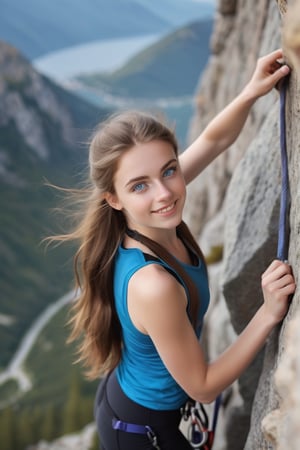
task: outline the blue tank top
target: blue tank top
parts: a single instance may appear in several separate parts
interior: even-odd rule
[[[126,249],[120,246],[116,254],[114,276],[114,293],[116,309],[122,328],[123,346],[121,360],[116,370],[118,380],[123,391],[130,399],[143,406],[157,410],[168,410],[180,408],[187,399],[187,395],[172,377],[163,363],[150,337],[139,331],[132,322],[128,313],[127,302],[128,283],[133,274],[141,268],[149,264],[159,264],[167,268],[178,278],[188,294],[188,290],[180,276],[162,260],[148,260],[142,251],[136,248]],[[203,319],[209,303],[209,289],[206,268],[200,259],[197,266],[195,266],[179,262],[194,282],[198,290],[200,305],[196,330],[197,337],[200,337]],[[190,306],[188,301],[187,311]]]

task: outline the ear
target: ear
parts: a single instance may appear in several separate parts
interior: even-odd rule
[[[109,192],[106,192],[103,196],[107,203],[113,208],[117,210],[121,210],[122,208],[122,206],[117,197],[117,195]]]

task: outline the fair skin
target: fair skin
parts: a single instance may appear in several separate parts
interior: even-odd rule
[[[241,375],[263,345],[270,332],[285,316],[288,306],[288,299],[295,289],[294,279],[289,265],[275,259],[262,276],[262,286],[264,302],[248,325],[235,342],[219,357],[211,363],[207,363],[202,349],[192,326],[186,313],[187,301],[185,290],[171,275],[157,264],[148,265],[135,273],[129,282],[128,295],[128,310],[133,323],[141,332],[150,336],[156,347],[162,360],[173,377],[189,396],[201,402],[212,402],[219,393]],[[129,227],[138,231],[163,245],[176,257],[182,261],[190,264],[190,258],[185,247],[176,234],[176,226],[181,222],[186,193],[185,183],[192,181],[199,173],[237,138],[244,124],[250,109],[257,98],[267,93],[288,71],[287,66],[279,68],[275,61],[283,56],[279,50],[259,60],[255,73],[241,94],[216,117],[196,140],[180,157],[178,162],[173,149],[168,143],[156,141],[136,145],[123,154],[119,161],[114,180],[115,194],[107,193],[106,199],[113,208],[123,211]],[[126,248],[137,247],[149,253],[149,249],[127,236],[123,244]]]

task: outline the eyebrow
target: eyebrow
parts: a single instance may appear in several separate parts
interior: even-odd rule
[[[132,184],[146,179],[149,178],[148,175],[142,175],[137,177],[136,177],[129,180],[125,185],[125,187]],[[160,171],[163,172],[171,163],[178,162],[176,158],[173,158],[168,161],[168,162],[163,165]]]

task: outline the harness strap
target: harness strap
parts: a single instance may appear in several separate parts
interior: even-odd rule
[[[289,187],[288,164],[286,140],[286,95],[289,76],[285,76],[281,81],[279,85],[280,95],[280,138],[281,160],[281,187],[280,210],[279,221],[278,236],[277,259],[284,261],[288,260],[289,229],[289,217],[290,195]]]
[[[160,448],[158,444],[157,436],[156,435],[150,426],[146,425],[133,424],[131,423],[125,422],[115,418],[113,418],[112,421],[112,425],[113,429],[126,432],[139,434],[146,435],[150,441],[152,445],[156,450],[160,450]]]
[[[112,422],[113,429],[122,431],[126,432],[142,434],[147,434],[148,430],[149,427],[142,425],[135,424],[124,422],[118,419],[114,418],[113,417]]]

